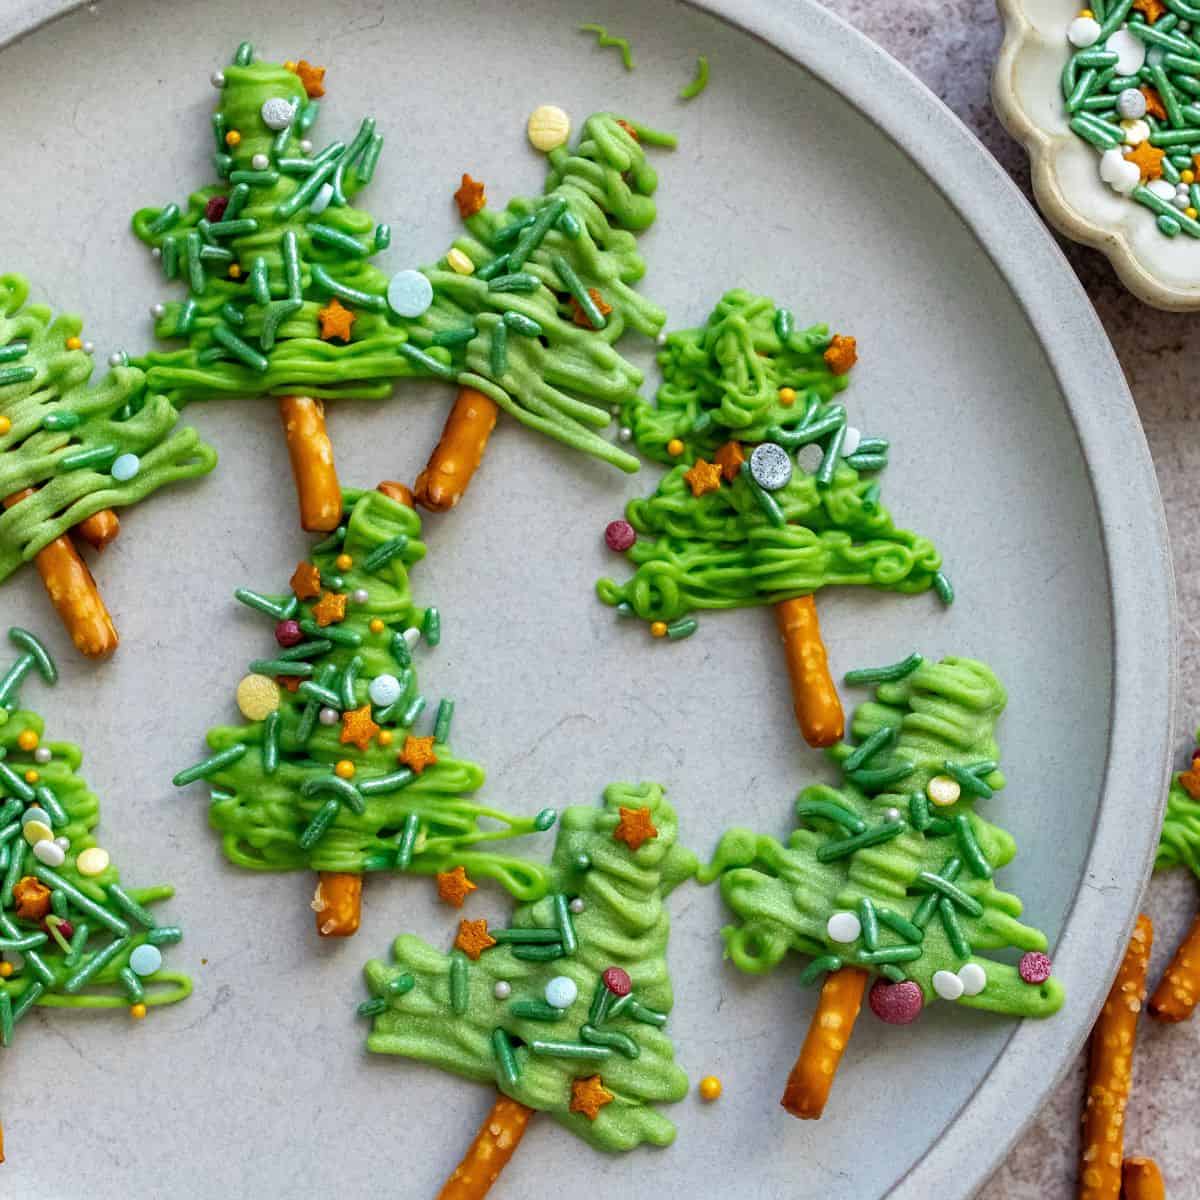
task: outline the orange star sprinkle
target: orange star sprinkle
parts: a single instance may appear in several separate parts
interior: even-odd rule
[[[1134,163],[1139,168],[1142,181],[1161,178],[1163,172],[1161,164],[1166,151],[1153,146],[1146,139],[1125,155],[1126,160]]]
[[[691,489],[693,497],[699,497],[711,491],[719,490],[723,473],[722,468],[715,463],[711,463],[699,458],[692,467],[684,473],[683,477]]]
[[[1167,119],[1167,114],[1159,93],[1155,88],[1149,85],[1143,85],[1140,90],[1146,102],[1148,114],[1158,119]]]
[[[590,1077],[574,1079],[571,1086],[571,1100],[569,1106],[569,1111],[581,1113],[593,1121],[598,1117],[601,1108],[614,1101],[614,1095],[603,1086],[601,1078],[598,1074]]]
[[[847,373],[857,362],[856,339],[847,335],[835,334],[823,355],[824,360],[835,375],[842,375]]]
[[[1133,0],[1132,9],[1141,12],[1145,17],[1148,23],[1152,25],[1165,13],[1166,9],[1161,0]]]
[[[714,455],[714,461],[719,466],[726,481],[734,482],[746,457],[741,444],[736,441],[729,441],[719,448]]]
[[[298,565],[289,582],[294,594],[298,600],[304,601],[317,598],[320,594],[321,577],[319,569],[312,562],[304,561]]]
[[[1192,799],[1200,799],[1200,770],[1194,762],[1190,769],[1181,773],[1179,777],[1180,784]]]
[[[465,219],[482,210],[486,205],[485,183],[473,179],[469,174],[463,173],[461,185],[453,195],[461,217]]]
[[[469,878],[464,867],[460,865],[450,871],[436,873],[436,881],[439,898],[444,902],[459,909],[469,894],[478,888]]]
[[[285,688],[291,693],[296,693],[302,680],[300,677],[277,676],[275,678],[276,683]]]
[[[347,596],[341,593],[325,592],[312,609],[312,614],[318,625],[322,627],[341,622],[345,618],[347,602]]]
[[[380,731],[380,726],[372,719],[370,703],[359,708],[342,713],[342,728],[339,740],[341,744],[354,744],[361,751],[367,750],[372,740]]]
[[[323,81],[326,72],[324,67],[317,66],[302,59],[293,65],[289,64],[289,68],[298,76],[307,94],[310,99],[322,97],[325,93]]]
[[[398,756],[398,761],[411,769],[418,775],[422,774],[426,767],[437,763],[438,759],[433,749],[435,740],[433,736],[423,737],[415,737],[409,734],[405,740],[404,746]]]
[[[338,338],[344,342],[349,342],[351,338],[351,328],[357,317],[355,313],[341,304],[337,297],[333,297],[328,305],[317,312],[321,327],[320,338],[327,341]]]
[[[570,302],[573,312],[573,322],[582,327],[590,329],[594,328],[590,319],[577,299],[572,295]],[[588,288],[588,294],[602,316],[606,316],[613,311],[612,306],[607,303],[596,288]]]
[[[623,806],[619,808],[620,820],[613,833],[614,840],[624,842],[635,853],[646,841],[657,837],[658,832],[651,819],[651,810],[648,806],[632,810]]]
[[[461,950],[473,961],[477,961],[483,951],[497,944],[495,940],[488,932],[486,919],[472,920],[461,920],[455,940],[454,947]]]

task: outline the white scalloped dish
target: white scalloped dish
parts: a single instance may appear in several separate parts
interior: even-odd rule
[[[1024,145],[1030,156],[1035,197],[1046,219],[1067,237],[1098,249],[1108,257],[1122,282],[1137,296],[1155,307],[1183,311],[1200,308],[1200,239],[1183,234],[1170,238],[1158,229],[1155,214],[1129,196],[1119,194],[1100,178],[1100,152],[1070,129],[1060,83],[1064,67],[1074,50],[1067,37],[1067,29],[1082,7],[1067,0],[997,0],[1005,26],[1005,37],[992,82],[993,101],[1004,126]]]

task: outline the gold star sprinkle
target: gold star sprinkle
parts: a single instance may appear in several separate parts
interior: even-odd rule
[[[856,339],[847,335],[835,334],[823,355],[824,360],[835,375],[842,375],[847,373],[857,362]]]
[[[571,1100],[569,1106],[569,1111],[581,1113],[593,1121],[597,1118],[602,1107],[612,1102],[615,1096],[603,1086],[601,1078],[598,1074],[590,1077],[573,1080],[571,1087]]]
[[[354,744],[361,751],[367,750],[373,738],[380,732],[380,728],[372,718],[370,703],[359,708],[342,713],[342,728],[339,740],[341,744]]]
[[[450,871],[436,873],[436,881],[439,898],[444,902],[459,909],[469,894],[478,888],[469,878],[464,867],[460,865]]]
[[[325,68],[310,63],[302,59],[290,68],[299,78],[307,94],[310,99],[322,97],[325,93],[324,84]]]
[[[482,210],[486,205],[485,183],[473,179],[469,174],[463,173],[461,185],[453,195],[461,217],[465,219]]]
[[[1194,762],[1191,768],[1181,773],[1179,777],[1180,784],[1192,799],[1200,799],[1200,770]]]
[[[619,808],[620,820],[613,833],[614,840],[623,842],[636,852],[646,841],[657,837],[658,832],[651,819],[651,809],[647,807],[632,809],[623,806]]]
[[[320,588],[321,578],[319,569],[312,562],[302,561],[297,567],[290,580],[290,585],[297,599],[303,601],[317,598],[320,594]]]
[[[726,481],[734,482],[746,457],[741,444],[736,441],[730,441],[721,446],[714,455],[714,461],[719,466]]]
[[[345,617],[347,601],[347,596],[341,593],[325,592],[312,609],[312,614],[318,625],[322,627],[341,622]]]
[[[1161,163],[1166,151],[1151,145],[1147,139],[1139,144],[1125,155],[1126,160],[1134,163],[1139,169],[1142,181],[1157,179],[1163,175]]]
[[[1143,85],[1140,90],[1146,102],[1147,114],[1161,120],[1165,120],[1168,117],[1160,95],[1156,89],[1149,85]]]
[[[337,297],[333,297],[328,305],[318,311],[318,316],[321,326],[320,336],[322,340],[330,341],[336,338],[348,343],[351,338],[351,328],[357,317],[355,313],[341,304]]]
[[[455,940],[454,947],[461,950],[473,961],[477,961],[483,951],[497,944],[495,940],[488,932],[486,919],[472,920],[461,920]]]
[[[573,295],[569,300],[573,311],[573,322],[577,325],[589,329],[594,328],[590,319],[577,299]],[[597,289],[589,287],[588,294],[601,315],[605,317],[613,311],[612,306],[607,303]]]
[[[422,774],[426,767],[436,764],[438,760],[433,748],[435,741],[434,737],[417,737],[407,735],[404,745],[398,756],[398,761],[411,769],[418,775]]]
[[[721,467],[714,463],[710,463],[702,459],[698,459],[692,467],[684,473],[683,477],[690,487],[694,497],[699,497],[711,491],[719,490],[723,473]]]
[[[1141,12],[1149,24],[1153,25],[1166,11],[1164,4],[1159,0],[1133,0],[1132,9]]]

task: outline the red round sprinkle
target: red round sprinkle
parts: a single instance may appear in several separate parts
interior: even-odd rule
[[[1193,766],[1198,759],[1200,759],[1200,746],[1196,746],[1192,751],[1192,760]]]
[[[288,619],[279,622],[275,629],[275,636],[278,644],[286,648],[292,647],[300,643],[303,639],[303,633],[297,620]]]
[[[1018,968],[1020,976],[1027,984],[1040,984],[1045,982],[1050,978],[1052,971],[1052,961],[1046,954],[1039,952],[1027,952],[1021,958]]]
[[[632,989],[632,982],[628,973],[620,967],[613,966],[608,968],[603,972],[602,979],[607,989],[616,996],[621,997],[628,995]]]
[[[627,520],[614,520],[608,524],[605,530],[605,540],[609,549],[615,552],[623,552],[629,549],[636,540],[636,533],[632,525]]]
[[[59,932],[64,938],[69,939],[73,937],[74,933],[74,927],[70,922],[64,919],[57,919],[57,928]],[[50,926],[48,921],[43,921],[43,928],[45,932],[50,933]]]
[[[211,222],[218,222],[222,220],[229,202],[228,197],[221,195],[215,195],[208,200],[205,207],[205,218]]]
[[[869,993],[869,1005],[874,1014],[885,1023],[896,1025],[906,1025],[915,1021],[921,1013],[924,1001],[920,986],[909,979],[895,984],[879,978],[872,986]]]

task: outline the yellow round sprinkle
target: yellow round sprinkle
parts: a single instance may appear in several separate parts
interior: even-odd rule
[[[1196,208],[1189,206],[1185,211],[1185,215],[1194,220],[1197,216],[1198,211]]]
[[[284,62],[283,66],[286,71],[294,73],[297,69],[297,64],[294,60],[289,60]]]
[[[246,719],[252,721],[261,721],[280,707],[281,697],[279,685],[267,675],[251,674],[244,677],[237,686],[236,699],[239,710]]]
[[[796,397],[796,393],[793,388],[785,386],[780,388],[778,392],[778,397],[781,404],[789,407],[795,403]]]
[[[242,136],[238,130],[231,130],[226,133],[224,140],[228,147],[237,147],[242,142]]]
[[[1088,8],[1080,9],[1079,17],[1086,18],[1092,18],[1094,15],[1093,10]]]
[[[13,974],[14,970],[13,964],[8,962],[2,962],[0,965],[0,977],[7,978]]]
[[[674,438],[669,441],[667,445],[667,451],[669,455],[676,457],[682,454],[684,450],[684,444],[679,438]]]
[[[667,635],[667,626],[665,622],[659,621],[654,621],[650,627],[652,637],[661,638]]]
[[[53,840],[54,835],[50,827],[42,821],[32,820],[24,823],[22,831],[24,837],[27,842],[31,846],[43,841]]]
[[[32,785],[37,783],[40,779],[40,773],[35,769],[31,768],[24,773],[25,782]]]
[[[458,274],[467,275],[473,274],[475,266],[471,258],[464,252],[456,247],[449,249],[446,257],[448,265]]]
[[[67,350],[80,350],[83,344],[81,339],[77,336],[73,336],[66,339],[65,346]]]
[[[927,796],[933,804],[944,807],[952,805],[958,801],[961,795],[961,789],[959,784],[954,778],[944,775],[933,776],[927,785],[926,790]]]
[[[335,767],[335,774],[340,778],[348,780],[354,777],[356,770],[354,763],[348,760],[340,760]]]
[[[377,736],[377,740],[380,746],[390,746],[393,741],[393,735],[391,731],[385,729],[380,731]]]
[[[527,135],[534,148],[542,152],[548,152],[565,144],[569,137],[571,126],[570,119],[565,111],[555,105],[539,105],[530,115],[527,125]]]
[[[229,266],[228,273],[229,277],[236,280],[241,278],[242,274],[242,269],[238,263],[234,263]]]
[[[349,571],[353,566],[354,559],[348,554],[343,553],[338,555],[335,561],[337,569],[341,571]]]
[[[699,1093],[702,1100],[709,1102],[716,1100],[722,1094],[722,1083],[718,1077],[709,1075],[701,1079],[699,1086]]]
[[[131,1016],[136,1020],[141,1020],[145,1018],[147,1014],[147,1006],[143,1003],[138,1003],[131,1006],[130,1011]]]
[[[379,634],[384,632],[386,628],[385,622],[379,618],[373,618],[369,624],[369,631],[374,634]]]
[[[18,734],[17,744],[20,749],[27,752],[36,749],[39,743],[39,737],[35,730],[27,729]]]
[[[1181,181],[1187,184],[1192,184],[1195,180],[1195,174],[1191,169],[1186,169],[1180,172]]]
[[[0,414],[0,437],[10,432],[12,425],[10,418]]]
[[[78,856],[76,862],[76,868],[81,875],[91,877],[99,875],[109,867],[110,857],[107,851],[99,847],[90,847],[81,852]]]

